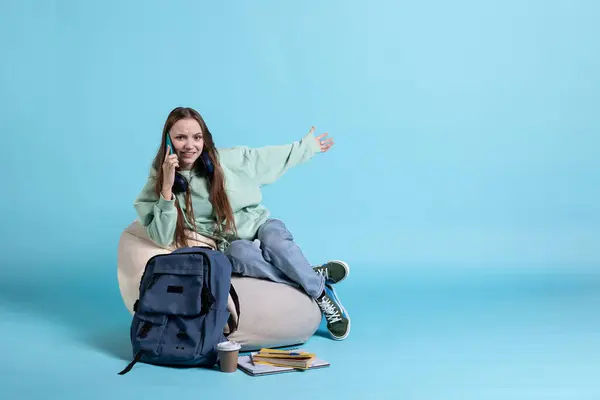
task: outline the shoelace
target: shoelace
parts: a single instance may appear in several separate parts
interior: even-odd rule
[[[329,269],[327,268],[319,268],[315,270],[317,273],[323,276],[327,279],[329,279]]]
[[[341,321],[342,319],[338,309],[333,304],[328,297],[324,296],[321,301],[320,299],[319,305],[323,312],[328,323],[332,323]]]

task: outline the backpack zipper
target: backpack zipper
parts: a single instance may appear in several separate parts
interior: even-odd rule
[[[215,299],[212,293],[212,286],[211,282],[212,274],[212,268],[209,257],[205,253],[200,251],[201,252],[197,252],[202,255],[207,265],[208,274],[207,283],[206,285],[203,285],[202,294],[203,305],[202,310],[204,314],[208,313],[209,309],[214,303]]]

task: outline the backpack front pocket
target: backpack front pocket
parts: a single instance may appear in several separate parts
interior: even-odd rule
[[[161,357],[175,361],[184,361],[194,359],[198,348],[201,345],[206,315],[191,318],[182,316],[168,316],[162,340],[160,351]]]
[[[167,324],[167,317],[163,315],[149,315],[138,313],[134,318],[134,322],[131,327],[132,342],[134,346],[134,353],[141,351],[158,356],[159,352],[159,347],[163,337],[163,333]]]
[[[157,313],[169,315],[192,316],[200,314],[202,310],[203,274],[199,271],[189,271],[194,273],[184,274],[186,273],[155,273],[152,280],[149,284],[139,302],[139,309],[144,312]]]

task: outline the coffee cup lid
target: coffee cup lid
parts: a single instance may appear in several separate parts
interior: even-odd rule
[[[226,342],[222,342],[217,345],[217,349],[221,351],[233,351],[238,350],[242,347],[236,342],[232,341],[224,341]]]

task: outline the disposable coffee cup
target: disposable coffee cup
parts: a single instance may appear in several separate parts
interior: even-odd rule
[[[239,351],[241,347],[238,343],[231,341],[226,341],[218,344],[217,346],[217,350],[219,354],[220,363],[220,367],[221,371],[229,373],[237,371],[237,366]]]

